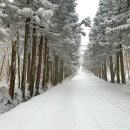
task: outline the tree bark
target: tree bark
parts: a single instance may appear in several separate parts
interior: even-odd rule
[[[64,67],[64,62],[62,58],[61,63],[61,84],[63,80]]]
[[[120,60],[121,74],[122,84],[126,84],[126,82],[124,70],[124,60],[123,56],[122,45],[120,43],[119,48],[121,49],[120,52]]]
[[[45,92],[47,89],[47,88],[46,84],[47,86],[46,82],[46,78],[47,64],[47,44],[48,40],[46,35],[45,38],[45,42],[44,47],[44,51],[43,55],[44,61],[43,74],[42,87]]]
[[[34,96],[33,95],[34,87],[35,78],[35,74],[36,66],[35,67],[36,61],[36,54],[37,40],[36,28],[36,24],[34,22],[33,33],[33,37],[32,50],[31,66],[30,73],[29,89],[30,93],[30,97]]]
[[[9,93],[12,99],[13,99],[14,95],[15,82],[16,72],[16,49],[17,41],[14,41],[12,45],[12,50],[11,63],[11,71],[10,80],[10,84]]]
[[[105,80],[104,77],[104,65],[101,66],[102,72],[102,79]]]
[[[55,80],[54,85],[57,85],[58,81],[58,62],[59,58],[56,54],[55,56]]]
[[[104,62],[104,80],[107,81],[107,70],[106,59]]]
[[[21,82],[20,68],[20,58],[19,45],[19,32],[17,28],[17,53],[18,67],[18,88],[20,88]]]
[[[114,75],[113,64],[113,60],[112,56],[109,57],[110,63],[110,67],[111,79],[111,83],[115,83]]]
[[[37,77],[35,86],[36,90],[35,95],[38,95],[39,93],[39,87],[41,74],[41,70],[42,60],[43,46],[43,35],[41,35],[39,47],[39,53],[38,58],[39,56],[38,64],[37,73]]]
[[[117,83],[120,83],[120,55],[118,51],[116,54],[117,61],[116,62],[117,68],[116,66],[117,72]]]
[[[47,55],[46,68],[46,86],[49,82],[49,77],[50,75],[49,72],[50,74],[49,69],[49,64],[50,66],[49,57],[49,47],[47,47]]]
[[[25,36],[24,49],[24,53],[23,64],[22,77],[21,86],[22,94],[22,98],[25,99],[25,91],[26,77],[26,71],[27,67],[26,69],[27,65],[27,51],[28,47],[27,49],[28,45],[29,33],[29,24],[31,19],[30,18],[26,18],[25,32]]]
[[[30,80],[30,71],[31,73],[30,69],[31,63],[30,64],[31,60],[31,53],[29,53],[27,58],[28,58],[27,73],[27,81],[29,84]]]
[[[54,62],[50,61],[50,83],[53,84],[53,63]]]

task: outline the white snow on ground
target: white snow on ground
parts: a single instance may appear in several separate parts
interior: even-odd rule
[[[29,101],[21,104],[9,112],[0,115],[0,130],[130,130],[130,88],[124,87],[120,85],[111,84],[99,79],[92,74],[88,70],[87,73],[83,72],[78,72],[76,76],[69,81],[66,81],[62,84],[49,90],[49,91],[39,96],[35,97]]]

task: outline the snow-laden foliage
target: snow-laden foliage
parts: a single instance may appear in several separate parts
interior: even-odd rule
[[[18,11],[18,15],[20,15],[26,18],[28,17],[32,17],[34,13],[34,11],[29,8],[22,8],[24,9],[19,9]]]

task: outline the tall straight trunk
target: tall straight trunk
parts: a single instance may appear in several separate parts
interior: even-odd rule
[[[53,61],[50,61],[50,82],[53,86]]]
[[[130,76],[129,69],[128,56],[127,52],[125,52],[125,56],[126,64],[126,69],[127,67],[126,73],[128,73],[128,79]]]
[[[29,33],[29,24],[31,20],[29,17],[27,18],[26,19],[25,32],[25,36],[24,49],[23,63],[22,77],[21,83],[22,97],[24,100],[25,98],[25,90],[26,78],[27,64],[27,51],[28,47]]]
[[[58,79],[58,83],[61,83],[61,59],[59,57],[59,68]]]
[[[120,62],[121,74],[122,84],[126,84],[126,82],[124,70],[124,60],[123,56],[122,45],[120,43],[119,48],[121,49],[120,52]]]
[[[67,67],[65,65],[64,74],[65,80],[67,77]]]
[[[48,40],[46,35],[45,37],[44,51],[43,56],[44,62],[43,73],[42,86],[43,90],[46,91],[47,87],[46,81],[46,77],[47,65],[47,44]]]
[[[107,77],[107,70],[106,59],[104,62],[104,80],[107,81],[108,80]]]
[[[111,79],[111,83],[115,83],[114,74],[115,76],[113,68],[113,60],[112,56],[109,57],[110,63],[110,69]]]
[[[11,71],[10,80],[10,84],[9,93],[12,99],[13,99],[14,95],[15,82],[16,72],[16,49],[17,41],[14,41],[12,44],[12,50],[11,63]]]
[[[58,81],[58,62],[59,58],[56,54],[55,56],[55,81],[54,85],[57,85]]]
[[[50,75],[49,72],[50,74],[49,69],[49,64],[50,66],[49,57],[49,47],[47,47],[47,55],[46,68],[46,84],[50,83],[49,82],[49,77]]]
[[[61,63],[61,84],[63,80],[64,67],[64,62],[62,58]]]
[[[32,50],[31,66],[30,73],[29,89],[30,93],[30,97],[34,96],[33,95],[34,87],[35,78],[36,66],[35,67],[36,61],[36,54],[37,40],[36,29],[36,25],[35,23],[34,23],[33,27],[34,25],[33,30],[33,37]]]
[[[38,62],[37,73],[37,77],[35,86],[36,90],[35,95],[38,95],[39,93],[39,87],[41,74],[41,70],[42,60],[43,46],[43,35],[41,35],[39,47],[39,52],[38,59],[39,57]]]
[[[18,67],[18,88],[20,88],[21,81],[20,68],[20,54],[19,47],[20,49],[19,44],[19,32],[17,28],[17,53]]]
[[[27,73],[27,81],[29,84],[30,80],[30,71],[31,73],[30,69],[31,63],[30,64],[31,60],[31,53],[29,53],[27,58],[28,58]]]
[[[52,69],[53,67],[52,74],[53,72],[52,77],[52,84],[55,85],[55,62],[53,61],[52,67],[53,65]]]
[[[120,55],[118,51],[116,54],[116,59],[117,59],[116,63],[117,67],[116,66],[117,72],[117,83],[120,83]]]
[[[102,79],[104,79],[104,65],[101,66],[102,72]]]

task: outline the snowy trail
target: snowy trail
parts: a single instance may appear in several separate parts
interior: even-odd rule
[[[78,72],[76,76],[69,81],[66,81],[62,84],[49,90],[49,91],[41,95],[34,98],[29,101],[18,106],[9,112],[4,114],[0,115],[0,130],[130,130],[130,89],[124,87],[120,85],[111,84],[99,79],[92,74],[88,71],[87,73],[83,72]]]

